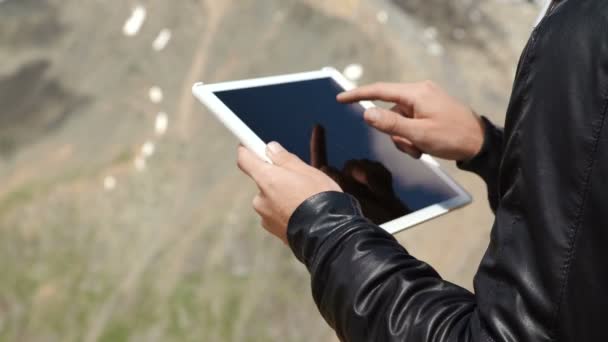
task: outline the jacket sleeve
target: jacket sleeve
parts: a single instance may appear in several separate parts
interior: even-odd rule
[[[485,130],[484,142],[482,148],[478,154],[470,160],[456,163],[460,169],[473,172],[480,176],[486,184],[487,188],[489,202],[492,209],[495,213],[498,205],[499,197],[498,178],[499,168],[503,153],[503,129],[496,126],[485,117],[481,117]]]
[[[321,313],[342,341],[478,341],[482,332],[474,295],[465,289],[443,280],[431,266],[414,258],[389,234],[363,217],[357,201],[349,195],[336,192],[325,192],[312,197],[299,207],[290,220],[288,228],[288,241],[296,257],[306,265],[311,275],[313,297]]]

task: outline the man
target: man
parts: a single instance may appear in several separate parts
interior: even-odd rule
[[[554,3],[533,33],[520,61],[507,114],[504,132],[456,101],[430,82],[414,84],[375,84],[341,94],[338,101],[381,100],[396,103],[392,110],[374,109],[365,113],[365,119],[372,126],[390,135],[398,148],[415,157],[423,153],[458,161],[460,168],[478,173],[487,184],[489,201],[496,214],[490,244],[474,280],[475,294],[443,280],[430,266],[414,258],[391,236],[362,216],[357,202],[322,172],[305,164],[275,143],[268,144],[268,154],[275,165],[266,164],[243,148],[239,148],[238,165],[259,184],[260,193],[252,202],[265,228],[288,244],[311,273],[313,296],[323,316],[343,341],[608,341],[608,294],[608,128],[605,123],[608,98],[608,2],[603,0],[562,0]]]

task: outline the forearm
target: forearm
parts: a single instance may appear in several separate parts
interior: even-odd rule
[[[288,233],[289,242],[295,254],[311,271],[313,296],[322,314],[343,341],[476,341],[480,332],[474,296],[464,289],[441,279],[431,266],[414,258],[389,234],[363,217],[355,200],[348,195],[339,193],[322,193],[306,201],[291,218]]]

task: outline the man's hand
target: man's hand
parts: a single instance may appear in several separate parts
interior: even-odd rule
[[[336,182],[319,170],[306,164],[297,157],[285,150],[282,146],[275,142],[271,142],[267,147],[267,154],[273,164],[266,163],[244,147],[239,145],[238,152],[238,165],[240,169],[253,179],[261,192],[253,200],[253,207],[261,217],[263,227],[287,244],[286,232],[289,219],[300,204],[312,196],[327,191],[342,191]]]
[[[421,83],[399,84],[379,83],[361,87],[338,95],[338,102],[347,103],[367,100],[372,101],[379,100],[394,103],[394,107],[390,110],[375,108],[367,110],[364,117],[367,123],[377,129],[390,135],[398,149],[418,159],[423,152],[441,158],[459,161],[469,160],[479,152],[482,146],[484,137],[484,129],[480,118],[470,109],[445,93],[442,89],[431,82],[426,81]]]

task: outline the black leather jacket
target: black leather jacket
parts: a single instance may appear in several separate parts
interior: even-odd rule
[[[562,0],[543,20],[535,30],[521,58],[508,111],[504,132],[486,121],[486,140],[482,151],[472,160],[460,166],[478,174],[485,180],[495,217],[490,243],[474,280],[475,294],[441,279],[432,267],[410,255],[393,237],[364,218],[355,199],[340,193],[322,193],[308,200],[297,209],[289,223],[288,238],[295,255],[306,265],[312,276],[312,294],[323,316],[343,341],[608,341],[608,165],[608,133],[605,121],[608,102],[608,0]]]

